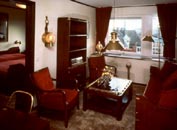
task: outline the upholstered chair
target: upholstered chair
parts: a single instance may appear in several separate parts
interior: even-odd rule
[[[76,89],[67,89],[70,87],[62,88],[56,88],[50,75],[48,67],[46,67],[31,74],[31,78],[34,85],[37,89],[37,99],[39,111],[48,109],[46,110],[60,111],[64,113],[64,122],[66,128],[68,125],[69,112],[76,106],[77,106],[79,110],[79,91]],[[69,80],[68,82],[70,82]]]
[[[89,75],[89,82],[91,82],[95,80],[101,76],[103,71],[105,67],[106,66],[107,66],[113,69],[113,73],[115,73],[112,75],[116,76],[117,70],[115,66],[110,65],[106,64],[105,59],[103,55],[98,55],[100,56],[92,56],[88,58]]]

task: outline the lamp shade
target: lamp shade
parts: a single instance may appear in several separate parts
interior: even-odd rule
[[[151,37],[153,36],[149,36],[147,35],[141,40],[143,41],[154,42],[153,38]]]

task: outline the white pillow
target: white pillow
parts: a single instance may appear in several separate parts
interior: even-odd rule
[[[3,43],[1,44],[0,45],[0,51],[5,51],[13,47],[17,47],[19,46],[13,43]]]

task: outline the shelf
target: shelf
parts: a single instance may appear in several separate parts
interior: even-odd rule
[[[87,37],[87,34],[73,34],[71,35],[69,36],[71,37]]]
[[[68,68],[71,69],[75,67],[82,66],[80,65],[85,65],[86,63],[87,62],[84,62],[80,63],[75,63],[71,65],[72,66]]]
[[[68,51],[71,53],[82,51],[86,51],[86,48],[81,48],[83,49],[79,49]]]
[[[58,18],[58,22],[57,47],[57,86],[58,88],[67,77],[72,77],[75,79],[77,79],[80,85],[78,86],[86,86],[82,84],[84,84],[86,79],[86,65],[87,45],[87,21],[85,20],[72,18],[64,17],[60,17],[62,18]]]

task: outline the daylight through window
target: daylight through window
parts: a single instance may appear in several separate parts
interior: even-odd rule
[[[124,48],[134,51],[140,51],[141,49],[141,40],[142,26],[142,22],[141,18],[122,18],[118,19],[110,19],[109,27],[108,31],[108,35],[107,39],[110,39],[111,35],[110,35],[113,30],[117,32],[118,36],[118,40],[124,45]]]

